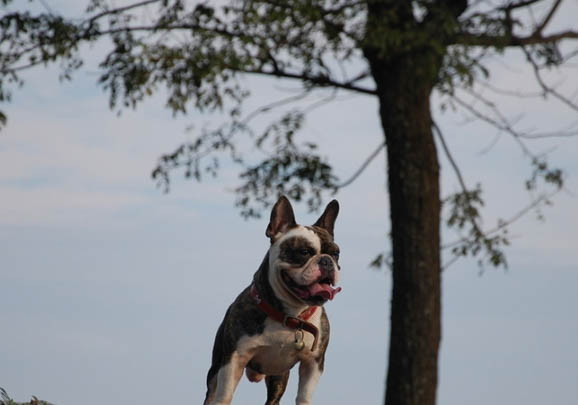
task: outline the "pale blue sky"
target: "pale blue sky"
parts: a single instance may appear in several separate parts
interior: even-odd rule
[[[118,117],[109,111],[106,96],[96,86],[95,66],[88,64],[71,83],[59,84],[56,71],[35,71],[26,76],[27,84],[5,108],[10,122],[0,135],[0,385],[20,401],[35,395],[60,405],[116,403],[202,403],[214,334],[230,301],[248,284],[267,247],[265,220],[243,221],[234,207],[235,172],[225,169],[219,178],[198,184],[176,178],[171,193],[164,195],[149,177],[158,156],[193,136],[183,130],[193,122],[198,129],[207,119],[194,114],[174,120],[158,98]],[[568,176],[567,190],[554,197],[554,206],[544,210],[546,222],[539,222],[532,213],[512,226],[513,244],[508,250],[509,271],[487,269],[481,276],[475,262],[461,259],[443,274],[443,336],[440,361],[439,404],[572,404],[578,399],[578,318],[576,314],[578,279],[577,253],[578,137],[529,142],[534,152],[550,152],[551,161],[561,164]],[[377,158],[358,181],[337,194],[342,207],[335,231],[342,250],[342,294],[326,306],[333,326],[326,370],[315,397],[316,402],[340,405],[381,403],[384,385],[391,281],[388,272],[369,270],[367,263],[386,246],[389,227],[383,156]],[[497,131],[479,122],[465,124],[463,113],[438,115],[438,120],[469,185],[482,180],[486,192],[485,225],[492,228],[497,217],[507,218],[530,201],[522,186],[530,166],[506,133],[488,154],[480,155]],[[316,139],[345,179],[382,140],[375,101],[356,95],[315,111],[301,136]],[[577,120],[575,114],[559,103],[497,98],[502,112],[512,118],[522,110],[527,124],[548,130]],[[530,89],[531,77],[516,68],[517,55],[511,55],[506,66],[496,63],[495,84],[514,89]],[[242,380],[234,404],[264,403],[264,386]],[[252,105],[279,98],[281,82],[251,80],[250,84],[257,96]],[[455,177],[440,151],[444,192],[457,191]],[[578,75],[566,71],[563,87],[578,90]],[[297,205],[298,221],[311,224],[317,217]],[[282,403],[294,403],[296,374]],[[56,9],[72,2],[46,0]],[[455,235],[443,233],[447,241]]]

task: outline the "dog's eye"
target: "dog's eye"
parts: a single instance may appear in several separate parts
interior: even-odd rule
[[[298,253],[303,256],[310,256],[311,254],[311,250],[307,248],[302,248],[298,250]]]
[[[330,255],[336,260],[338,260],[340,256],[340,253],[339,252],[335,252]]]

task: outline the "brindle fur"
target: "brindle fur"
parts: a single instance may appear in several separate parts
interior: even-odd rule
[[[267,400],[266,405],[278,405],[282,396],[285,392],[290,372],[289,369],[286,373],[280,376],[268,376],[265,378],[267,389]]]
[[[286,240],[281,244],[279,258],[284,262],[299,266],[304,265],[310,258],[317,253],[309,241],[305,239],[297,237],[293,237]],[[317,226],[310,226],[305,228],[314,231],[321,241],[321,254],[328,254],[332,256],[339,253],[339,246],[333,242],[333,237],[324,229]]]
[[[308,240],[298,237],[295,237],[284,240],[280,247],[279,259],[284,262],[298,266],[303,266],[310,258],[312,256],[316,254],[315,249]]]
[[[250,287],[246,287],[229,307],[217,331],[212,354],[212,363],[207,375],[207,390],[204,405],[209,404],[213,399],[217,386],[217,375],[219,370],[230,361],[239,339],[244,336],[255,336],[264,332],[267,315],[259,309],[250,294]],[[269,265],[269,253],[267,253],[258,269],[254,274],[253,281],[262,298],[277,310],[284,312],[283,304],[276,296],[268,281]],[[307,228],[314,231],[321,240],[321,253],[333,256],[340,251],[338,247],[333,241],[333,222],[337,214],[335,205],[330,209],[326,209],[333,217],[327,227],[330,232],[323,227],[327,221],[322,221],[326,214],[324,214],[316,224]],[[312,255],[316,253],[314,248],[305,240],[301,238],[291,238],[283,243],[280,250],[281,259],[291,264],[302,265],[309,259],[301,257],[298,251],[303,248],[312,249]],[[266,405],[278,405],[287,385],[290,370],[287,370],[283,375],[269,375],[265,377],[267,389],[267,400]],[[325,353],[329,342],[329,323],[326,313],[325,308],[321,307],[319,354],[315,359],[321,372],[324,368]],[[271,239],[271,243],[274,243],[275,230],[278,225],[274,223],[277,219],[272,215],[271,222],[267,230],[267,234]],[[247,367],[258,373],[262,374],[261,365],[252,360],[248,363]],[[293,220],[287,227],[297,226]]]
[[[326,230],[320,227],[316,226],[311,226],[306,228],[313,230],[319,238],[321,242],[321,253],[328,254],[332,256],[335,254],[339,254],[340,250],[337,244],[334,243],[333,236]],[[337,265],[339,260],[335,260]]]
[[[207,375],[207,388],[205,404],[211,403],[216,387],[216,376],[220,368],[229,361],[239,339],[244,335],[251,336],[263,333],[265,320],[267,315],[258,308],[250,294],[250,287],[246,287],[229,307],[221,324],[218,329],[215,339],[212,356],[212,364]],[[269,256],[267,252],[258,270],[254,275],[253,280],[263,299],[279,311],[283,311],[283,305],[273,292],[268,282],[269,262]],[[266,405],[274,405],[278,403],[286,388],[289,375],[289,369],[286,374],[279,376],[267,376],[265,380],[267,387],[267,400]],[[316,359],[322,371],[324,366],[324,356],[329,340],[329,322],[324,308],[321,308],[322,312],[320,336],[320,356]],[[248,366],[256,372],[260,372],[260,364],[251,361]]]

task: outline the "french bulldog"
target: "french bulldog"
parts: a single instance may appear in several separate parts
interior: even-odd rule
[[[314,390],[323,371],[325,354],[329,340],[329,322],[323,304],[332,299],[342,289],[337,286],[340,272],[339,259],[339,248],[333,239],[334,224],[340,207],[336,199],[330,202],[319,219],[311,227],[296,224],[292,207],[288,199],[282,196],[273,207],[266,234],[271,244],[250,285],[243,290],[229,307],[217,331],[212,354],[212,363],[207,376],[207,390],[204,405],[227,405],[231,403],[234,392],[244,371],[250,382],[258,382],[264,379],[267,389],[266,405],[277,405],[286,388],[291,368],[299,362],[299,379],[296,405],[310,405]]]

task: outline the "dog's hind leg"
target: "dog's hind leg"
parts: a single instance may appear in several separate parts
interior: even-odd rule
[[[209,371],[207,377],[207,390],[205,399],[203,405],[207,405],[211,404],[212,400],[213,400],[216,389],[217,381],[217,376],[218,368],[214,366],[212,366]]]
[[[287,384],[289,376],[289,370],[285,374],[276,376],[267,376],[265,380],[267,388],[267,401],[265,405],[278,405],[283,394],[284,394]]]

